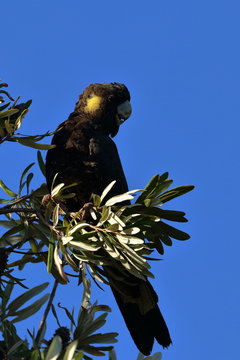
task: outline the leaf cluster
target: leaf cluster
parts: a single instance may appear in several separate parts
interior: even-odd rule
[[[23,103],[17,104],[20,98],[18,97],[15,101],[11,96],[6,90],[3,90],[3,88],[8,86],[8,84],[0,82],[0,104],[4,104],[0,106],[0,144],[4,142],[4,141],[17,142],[25,146],[31,147],[37,149],[43,150],[47,150],[55,146],[42,144],[38,142],[47,136],[51,136],[54,132],[48,132],[42,135],[31,135],[33,136],[17,134],[16,132],[20,127],[25,116],[28,113],[32,100],[28,100],[27,102]]]
[[[11,198],[1,200],[4,205],[0,210],[6,219],[0,221],[0,225],[7,228],[1,239],[0,245],[10,253],[15,252],[20,253],[19,259],[8,263],[2,277],[2,283],[6,283],[6,289],[16,283],[24,287],[22,280],[13,276],[12,271],[17,267],[20,271],[29,262],[33,263],[42,262],[46,264],[47,271],[55,278],[58,283],[67,284],[70,276],[78,276],[85,287],[84,295],[88,297],[83,302],[77,322],[73,321],[73,316],[65,307],[64,309],[72,324],[76,328],[72,332],[71,342],[64,349],[61,338],[56,334],[48,350],[43,353],[42,358],[56,349],[59,357],[62,353],[68,353],[81,358],[90,359],[85,353],[97,356],[102,356],[104,351],[110,350],[109,346],[94,346],[93,343],[112,343],[116,341],[116,333],[102,334],[91,334],[105,323],[106,313],[94,320],[95,312],[99,309],[98,304],[88,308],[89,286],[86,276],[86,268],[94,281],[108,284],[105,270],[106,266],[116,269],[116,283],[123,281],[127,271],[142,279],[153,276],[150,270],[149,260],[155,260],[150,256],[155,249],[162,255],[164,245],[172,245],[172,240],[187,240],[189,235],[166,222],[187,222],[184,212],[163,209],[161,205],[192,190],[193,186],[186,185],[168,189],[172,182],[168,177],[168,173],[154,176],[143,190],[133,190],[110,199],[104,202],[105,197],[115,184],[113,181],[100,195],[93,195],[93,202],[86,217],[85,207],[81,209],[76,213],[68,213],[64,207],[64,198],[70,194],[65,192],[70,188],[62,183],[52,188],[51,194],[48,194],[45,184],[35,191],[30,192],[30,187],[32,176],[28,176],[33,164],[31,164],[24,170],[20,180],[18,192],[11,190],[2,180],[0,184],[3,191]],[[25,300],[47,285],[43,284],[38,287],[28,291],[21,297],[14,300],[6,309],[5,323],[13,327],[15,322],[20,321],[38,311],[48,298],[49,294],[45,295],[28,307],[18,310]],[[133,205],[121,206],[121,202],[133,198],[140,193]],[[44,173],[44,164],[40,151],[38,157],[38,164]],[[52,310],[57,321],[60,325],[56,310],[52,305]],[[18,346],[24,348],[25,344],[22,339]],[[11,338],[16,340],[15,331],[14,327]],[[27,195],[21,194],[24,189],[29,190]],[[14,316],[10,323],[8,319],[9,316]],[[74,272],[70,274],[68,268]],[[35,338],[32,333],[33,344]],[[21,253],[23,245],[25,250]]]
[[[25,292],[10,302],[10,297],[14,286],[13,282],[9,282],[5,288],[4,292],[0,291],[1,305],[1,320],[0,329],[3,335],[3,341],[0,342],[0,355],[5,354],[6,358],[14,360],[20,358],[37,360],[39,359],[44,360],[56,358],[66,360],[91,359],[86,353],[97,356],[105,355],[103,351],[109,351],[113,349],[113,346],[92,345],[95,344],[111,344],[116,342],[117,333],[94,333],[105,324],[107,315],[111,310],[108,306],[104,305],[90,304],[90,282],[86,280],[86,287],[77,320],[74,320],[74,310],[71,314],[68,309],[58,304],[58,307],[65,311],[70,321],[69,329],[61,327],[58,315],[52,303],[52,311],[60,328],[56,332],[57,334],[49,341],[44,338],[46,327],[43,328],[39,337],[27,330],[32,340],[31,347],[26,340],[21,339],[18,335],[14,324],[31,316],[39,310],[47,300],[50,294],[46,294],[28,306],[22,307],[30,300],[41,292],[46,289],[48,283],[41,284]],[[65,343],[61,333],[63,329],[69,333],[69,337]],[[95,315],[99,312],[104,312],[97,317]]]

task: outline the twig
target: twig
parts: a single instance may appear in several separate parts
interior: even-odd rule
[[[55,280],[53,288],[49,298],[48,303],[46,307],[45,311],[41,320],[37,334],[35,340],[37,345],[38,345],[41,337],[44,326],[46,322],[47,317],[51,307],[56,291],[58,285],[58,281],[56,280]]]
[[[8,204],[3,206],[1,209],[7,208],[17,204],[31,197],[32,195],[31,193],[30,195],[26,195],[21,197],[22,198],[19,198],[16,200]]]

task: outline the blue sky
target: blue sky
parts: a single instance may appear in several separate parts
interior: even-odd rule
[[[239,256],[240,246],[238,226],[239,218],[239,127],[240,109],[239,104],[240,86],[239,16],[240,6],[238,1],[204,0],[200,1],[182,0],[163,1],[159,0],[139,1],[82,0],[20,1],[13,0],[1,3],[0,77],[9,84],[9,89],[13,97],[21,95],[23,101],[32,98],[33,102],[30,112],[23,122],[21,132],[27,134],[43,133],[56,128],[58,124],[65,120],[73,108],[78,96],[89,83],[100,82],[123,82],[128,86],[132,97],[133,114],[121,129],[116,141],[130,188],[142,188],[154,174],[169,171],[175,185],[192,184],[196,186],[194,192],[172,202],[171,207],[188,212],[189,223],[182,228],[193,237],[187,242],[175,242],[172,248],[167,248],[162,262],[152,265],[156,278],[153,283],[159,295],[159,303],[172,335],[174,345],[163,351],[163,360],[236,359],[238,351],[240,320]],[[12,144],[3,144],[0,149],[1,163],[0,177],[13,189],[17,187],[19,175],[30,162],[37,160],[35,150]],[[113,312],[106,330],[120,331],[119,342],[116,347],[119,359],[135,359],[137,351],[127,331],[108,289],[104,292],[94,291],[94,297],[112,306]],[[73,285],[70,290],[62,287],[58,293],[63,305],[79,305],[81,290]],[[47,279],[42,268],[42,273],[32,274],[28,284],[37,284]],[[44,180],[36,170],[34,186],[38,186]],[[154,351],[160,350],[156,344]]]

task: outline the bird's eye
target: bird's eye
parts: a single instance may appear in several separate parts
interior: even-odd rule
[[[88,95],[88,99],[90,99],[94,97],[94,94],[93,93]]]

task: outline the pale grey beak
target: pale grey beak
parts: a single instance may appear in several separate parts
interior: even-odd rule
[[[121,104],[117,107],[117,121],[118,125],[120,125],[126,120],[129,118],[132,112],[132,107],[129,101],[127,100]]]

